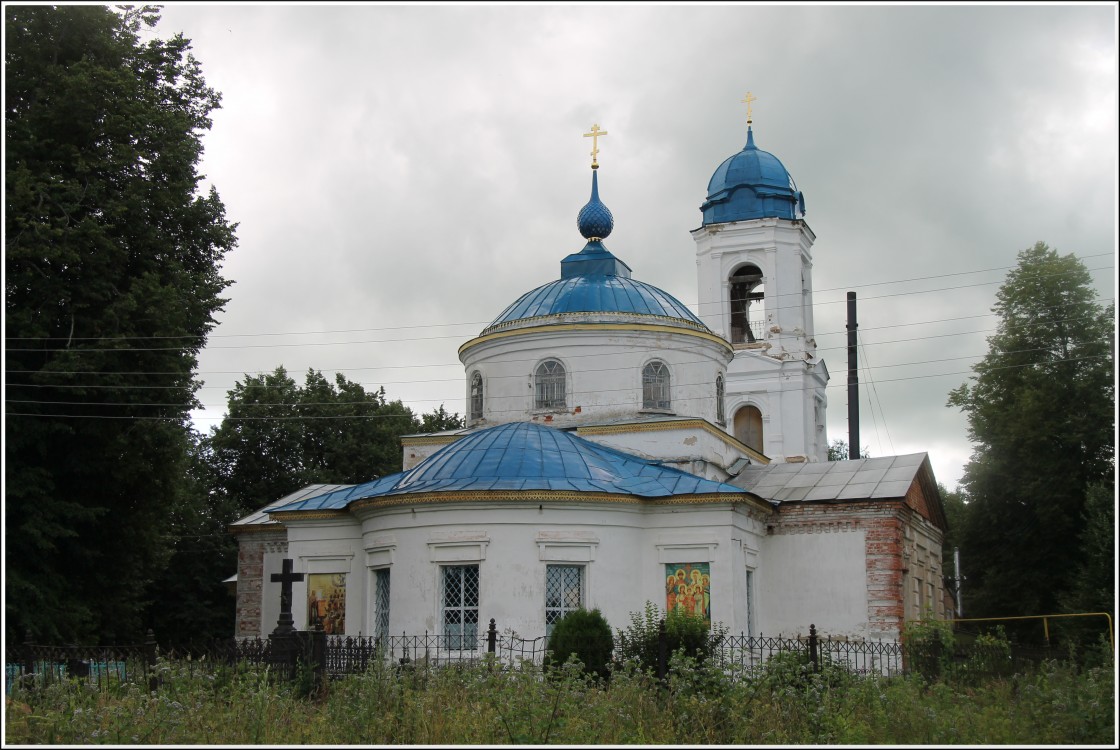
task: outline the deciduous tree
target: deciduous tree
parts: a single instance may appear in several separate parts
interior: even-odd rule
[[[158,18],[148,7],[118,13],[105,6],[6,6],[5,11],[5,128],[6,512],[7,636],[58,640],[124,639],[142,634],[147,587],[166,565],[168,514],[183,502],[190,444],[188,414],[194,400],[196,356],[224,303],[220,261],[236,240],[216,191],[202,192],[197,166],[211,111],[219,106],[219,94],[207,86],[186,38],[139,40],[138,31]]]
[[[999,291],[993,311],[999,315],[998,331],[989,338],[989,353],[975,366],[973,379],[950,393],[949,404],[966,412],[974,451],[961,482],[969,505],[960,539],[967,582],[964,587],[965,611],[976,617],[1050,614],[1058,611],[1060,596],[1071,588],[1081,563],[1081,537],[1089,486],[1105,480],[1112,487],[1114,418],[1114,397],[1110,340],[1114,317],[1114,306],[1103,307],[1097,300],[1088,271],[1074,255],[1062,256],[1041,242],[1019,254],[1018,262]]]

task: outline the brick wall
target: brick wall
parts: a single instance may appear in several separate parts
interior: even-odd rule
[[[284,552],[287,548],[287,536],[284,528],[261,531],[241,532],[238,536],[239,550],[238,554],[235,629],[235,637],[252,637],[262,635],[262,594],[264,578],[264,556],[266,552]]]
[[[897,634],[905,618],[902,502],[896,501],[858,501],[839,504],[787,503],[779,506],[777,522],[771,524],[773,533],[811,533],[817,531],[844,531],[863,530],[865,534],[865,580],[867,595],[867,619],[869,631],[887,634]]]

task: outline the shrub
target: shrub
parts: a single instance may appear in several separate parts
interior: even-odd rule
[[[586,672],[605,678],[608,676],[608,667],[614,646],[611,628],[598,609],[589,611],[580,609],[568,613],[555,624],[553,631],[549,638],[549,652],[545,662],[547,667],[554,668],[563,664],[575,655],[583,665]]]
[[[619,661],[636,660],[642,669],[656,671],[659,658],[659,636],[660,622],[664,618],[666,634],[666,659],[679,652],[700,662],[718,649],[726,636],[726,628],[719,626],[711,628],[703,618],[678,607],[665,614],[648,600],[642,613],[630,613],[631,624],[625,631],[619,630],[617,640],[618,644],[617,655]]]
[[[902,635],[905,652],[911,670],[920,674],[928,680],[935,680],[952,667],[954,650],[954,635],[949,622],[931,619],[907,622]]]

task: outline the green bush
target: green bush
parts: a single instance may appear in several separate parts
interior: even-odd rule
[[[643,612],[630,614],[630,626],[624,630],[619,630],[617,639],[617,661],[635,660],[644,670],[656,671],[659,657],[659,635],[660,621],[664,618],[666,633],[666,660],[679,651],[700,663],[718,649],[726,636],[726,628],[721,626],[711,628],[704,619],[679,607],[675,608],[666,614],[651,602],[647,601]]]
[[[557,622],[549,639],[549,651],[545,663],[547,668],[555,668],[566,663],[574,654],[583,665],[585,672],[607,678],[614,645],[611,628],[598,609],[589,611],[580,609],[568,613]]]
[[[928,680],[936,680],[952,668],[954,651],[954,635],[949,622],[931,619],[907,622],[903,629],[902,640],[910,669],[920,674]]]

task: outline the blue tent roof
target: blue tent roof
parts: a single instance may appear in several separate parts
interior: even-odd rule
[[[434,492],[551,490],[556,491],[608,493],[647,498],[720,493],[744,494],[744,490],[731,485],[701,478],[683,471],[599,445],[567,432],[533,423],[520,422],[500,425],[471,434],[441,449],[410,470],[353,487],[338,490],[276,508],[272,512],[344,509],[352,502],[362,499]]]

